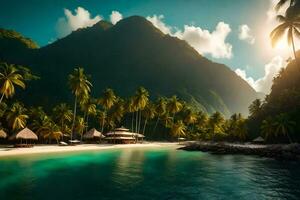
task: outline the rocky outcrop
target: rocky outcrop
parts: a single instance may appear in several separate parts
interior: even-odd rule
[[[207,142],[189,142],[184,147],[178,148],[182,150],[193,151],[211,152],[213,154],[233,154],[254,155],[258,155],[258,156],[274,158],[280,160],[296,160],[300,161],[300,144],[294,143],[296,144],[284,144],[264,145],[242,144],[221,143]]]

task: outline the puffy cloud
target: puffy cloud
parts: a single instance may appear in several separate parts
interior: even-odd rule
[[[111,15],[110,16],[110,20],[112,24],[115,24],[122,19],[123,19],[123,17],[121,13],[117,11],[112,11]]]
[[[286,67],[286,64],[282,57],[278,56],[276,56],[267,64],[264,66],[265,73],[263,77],[256,80],[255,80],[251,77],[247,77],[246,71],[245,70],[237,69],[235,71],[237,75],[238,75],[250,84],[256,91],[265,93],[266,94],[270,93],[271,88],[273,79],[279,72],[281,68]]]
[[[251,35],[251,31],[248,25],[244,24],[240,26],[239,27],[239,39],[242,40],[243,40],[249,43],[250,44],[254,44],[255,40],[255,38]]]
[[[71,11],[67,9],[64,9],[64,11],[65,17],[59,18],[56,28],[58,33],[59,37],[62,37],[67,35],[73,31],[78,29],[79,28],[83,28],[88,27],[93,25],[103,19],[102,18],[102,17],[98,15],[93,18],[91,18],[89,11],[81,7],[77,7],[79,8],[75,9],[75,14],[73,15]]]
[[[168,26],[163,22],[164,16],[162,15],[156,16],[158,15],[153,15],[151,18],[149,15],[146,19],[151,22],[154,26],[160,30],[165,34],[170,34],[171,36],[171,30],[172,28]]]
[[[200,27],[185,25],[183,31],[179,31],[175,33],[175,37],[176,36],[181,39],[185,40],[200,53],[203,54],[210,54],[215,58],[231,58],[232,56],[232,46],[231,44],[226,42],[226,39],[231,30],[229,25],[223,22],[219,22],[216,27],[216,28],[213,32],[209,32],[208,30],[201,29]]]
[[[186,41],[195,49],[201,54],[209,54],[213,56],[211,57],[218,58],[232,58],[232,45],[226,42],[226,39],[231,30],[229,25],[223,22],[218,23],[215,30],[211,32],[200,27],[195,26],[191,25],[185,25],[183,30],[179,30],[172,34],[172,30],[177,29],[167,25],[163,22],[164,16],[162,15],[155,15],[151,17],[148,16],[147,18],[152,24],[163,32],[163,33],[172,35]]]

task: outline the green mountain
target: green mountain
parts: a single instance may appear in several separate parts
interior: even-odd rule
[[[31,66],[29,67],[42,78],[37,81],[31,82],[27,91],[22,93],[25,102],[44,105],[50,105],[62,101],[71,100],[71,95],[67,85],[67,75],[73,71],[74,67],[83,66],[92,78],[94,95],[98,96],[105,87],[112,87],[119,95],[124,97],[132,95],[138,86],[145,86],[153,96],[163,95],[168,96],[176,94],[196,107],[210,113],[217,110],[228,116],[230,113],[237,112],[247,113],[248,105],[257,97],[257,93],[243,80],[225,65],[212,62],[201,55],[184,41],[164,34],[143,17],[133,16],[119,21],[115,26],[103,20],[91,27],[77,30],[64,38],[60,39],[49,45],[38,49],[27,48],[28,52],[24,55],[12,54],[16,44],[11,43],[9,55],[1,54],[0,60]]]

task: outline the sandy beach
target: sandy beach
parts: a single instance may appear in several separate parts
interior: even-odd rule
[[[47,145],[37,145],[31,148],[14,148],[10,147],[0,146],[0,157],[14,156],[32,154],[36,154],[62,152],[66,152],[87,151],[102,150],[111,149],[132,148],[147,148],[145,147],[158,148],[172,146],[176,146],[179,144],[177,143],[172,143],[154,142],[150,142],[152,143],[132,144],[82,144],[74,146],[69,146]]]

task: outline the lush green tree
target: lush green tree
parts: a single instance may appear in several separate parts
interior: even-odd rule
[[[171,134],[175,137],[179,138],[183,136],[185,136],[186,127],[182,120],[181,120],[177,121],[178,122],[172,124],[171,129]]]
[[[18,68],[14,65],[13,64],[1,63],[0,66],[0,90],[1,94],[0,103],[2,102],[4,96],[7,98],[12,97],[15,93],[15,85],[20,87],[23,89],[25,89],[25,82],[24,78],[21,74]]]
[[[178,100],[177,96],[173,95],[175,96],[173,96],[168,100],[167,104],[167,108],[169,112],[169,113],[173,115],[173,123],[175,119],[175,114],[179,112],[183,107],[182,103]]]
[[[59,143],[59,140],[62,138],[63,134],[60,129],[58,125],[55,124],[52,120],[48,118],[45,123],[41,126],[39,128],[37,131],[37,133],[45,139],[47,139],[51,142],[52,139],[56,140],[57,143]]]
[[[27,110],[22,103],[18,102],[12,104],[7,113],[6,117],[9,127],[13,130],[11,131],[16,131],[26,127],[27,119],[28,119]]]
[[[136,132],[140,133],[141,116],[141,112],[146,106],[149,100],[149,94],[147,90],[143,87],[139,87],[141,88],[138,88],[135,94],[134,98],[133,103],[136,109]]]
[[[262,121],[261,129],[261,133],[265,136],[265,139],[268,139],[269,137],[274,135],[275,133],[274,121],[273,120],[271,117],[270,117],[266,118],[266,119]]]
[[[295,41],[294,43],[295,37],[294,39],[295,36],[300,37],[300,30],[299,32],[300,24],[300,19],[298,16],[297,18],[288,16],[278,15],[277,18],[278,20],[281,24],[276,27],[271,33],[270,35],[272,42],[272,46],[275,46],[278,42],[285,34],[287,31],[287,36],[288,44],[291,45],[292,45],[292,47],[296,61],[297,63],[297,58],[295,46]]]
[[[84,72],[84,69],[82,68],[75,68],[72,74],[69,75],[69,83],[68,81],[71,90],[75,97],[74,107],[73,116],[73,121],[71,131],[72,129],[71,136],[71,141],[73,137],[73,135],[75,124],[77,107],[78,100],[86,98],[89,94],[91,90],[92,85],[87,76]]]
[[[97,114],[98,121],[100,125],[101,129],[101,133],[105,132],[104,131],[104,127],[107,119],[107,113],[104,111],[98,111]]]
[[[143,133],[145,136],[145,131],[147,124],[148,121],[154,118],[156,114],[155,111],[155,107],[152,103],[148,103],[145,108],[142,112],[143,117],[145,118],[143,130],[142,134]]]
[[[197,121],[197,116],[195,112],[194,112],[189,108],[187,109],[186,110],[184,114],[185,115],[184,118],[184,123],[187,125],[192,125],[192,131],[193,133],[194,126]]]
[[[104,92],[103,91],[102,98],[99,99],[98,103],[103,106],[104,110],[107,112],[117,101],[117,97],[114,92],[111,88],[107,88]]]
[[[249,107],[249,112],[251,117],[253,117],[258,116],[261,111],[262,107],[262,103],[260,99],[256,99],[256,101],[255,99]]]
[[[167,102],[165,98],[161,97],[159,97],[155,105],[155,111],[157,118],[153,131],[154,134],[156,130],[156,129],[160,119],[166,114],[166,108]]]
[[[77,116],[76,119],[75,128],[74,126],[76,133],[80,135],[82,141],[82,139],[83,135],[85,127],[86,127],[86,125],[85,121],[83,117]]]
[[[215,138],[216,135],[217,137],[217,134],[222,134],[224,132],[223,127],[225,120],[221,113],[220,112],[217,112],[213,113],[209,119],[208,124],[208,125],[210,132],[210,136],[211,138]]]
[[[290,120],[290,117],[285,113],[281,113],[275,117],[274,126],[274,127],[276,131],[275,133],[276,135],[281,134],[288,137],[289,142],[292,143],[292,140],[290,136],[290,133],[293,132],[294,128],[296,124],[294,121]]]
[[[70,123],[72,120],[72,115],[73,117],[72,111],[69,106],[65,103],[60,103],[62,104],[59,104],[53,108],[53,118],[56,123],[60,124],[60,129],[63,134],[67,134],[69,129],[67,123]]]
[[[95,116],[96,116],[97,112],[96,105],[96,101],[90,97],[88,97],[80,104],[81,106],[81,108],[84,113],[84,117],[86,124],[86,131],[87,131],[89,124],[89,117],[90,115]]]

